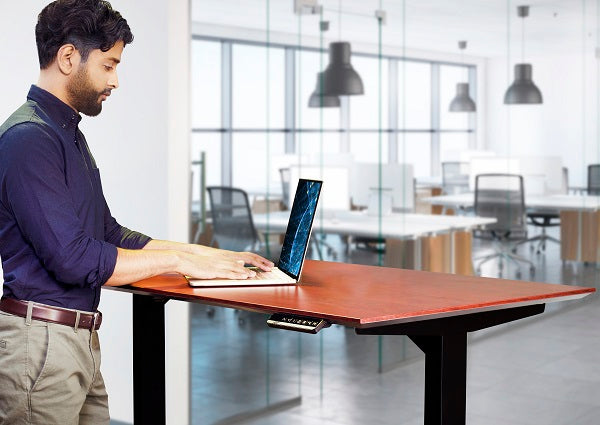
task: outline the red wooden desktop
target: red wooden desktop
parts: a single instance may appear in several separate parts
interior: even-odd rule
[[[467,349],[467,333],[542,313],[546,303],[581,298],[595,292],[594,288],[435,273],[389,268],[306,260],[300,285],[292,286],[206,288],[190,288],[182,275],[163,275],[125,286],[109,288],[133,293],[134,371],[134,423],[165,423],[165,393],[164,350],[157,349],[157,344],[164,344],[164,302],[174,299],[266,313],[285,313],[316,318],[354,328],[358,334],[385,335],[408,335],[425,354],[425,425],[465,424]]]

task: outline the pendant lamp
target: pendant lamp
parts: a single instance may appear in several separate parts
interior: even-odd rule
[[[364,94],[363,82],[359,74],[355,71],[350,62],[351,54],[351,47],[349,42],[334,42],[329,44],[329,64],[324,72],[323,87],[323,94],[327,96],[332,95],[336,96],[343,95],[357,95]]]
[[[528,63],[524,63],[523,53],[524,47],[524,20],[529,14],[529,6],[517,6],[518,16],[523,19],[522,52],[522,63],[516,64],[514,69],[515,79],[504,95],[504,104],[539,104],[543,103],[542,93],[532,80],[532,65]]]
[[[319,72],[317,75],[317,79],[316,86],[310,97],[308,106],[312,108],[327,107],[340,107],[340,98],[335,95],[327,95],[323,94],[321,89],[323,85],[324,76],[324,72]]]
[[[476,112],[476,104],[471,98],[469,94],[469,83],[457,83],[456,95],[451,102],[449,108],[449,112]],[[467,41],[459,41],[459,48],[461,52],[465,49],[467,45]],[[462,53],[461,56],[461,62],[463,62],[462,59]]]
[[[318,72],[317,75],[317,79],[316,86],[309,99],[308,105],[310,108],[329,107],[340,107],[340,100],[338,96],[334,95],[324,95],[322,88],[324,84],[324,72]],[[329,21],[320,21],[320,28],[321,34],[329,29]]]

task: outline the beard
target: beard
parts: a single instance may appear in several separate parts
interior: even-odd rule
[[[102,109],[102,103],[99,97],[103,94],[106,94],[106,90],[100,92],[95,89],[90,81],[86,66],[83,66],[78,69],[71,82],[67,86],[67,92],[71,106],[79,112],[92,117],[99,115]]]

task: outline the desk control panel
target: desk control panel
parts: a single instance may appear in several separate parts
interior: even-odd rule
[[[329,327],[330,323],[323,319],[296,315],[284,313],[274,313],[267,321],[268,326],[276,328],[301,332],[315,334],[319,332],[322,328]]]

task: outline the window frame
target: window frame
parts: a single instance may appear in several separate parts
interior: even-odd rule
[[[477,99],[477,65],[456,62],[431,60],[388,55],[382,55],[353,51],[353,56],[367,57],[377,61],[380,57],[383,65],[388,65],[389,91],[387,110],[389,115],[388,128],[350,128],[349,117],[349,101],[342,96],[340,110],[340,128],[335,129],[302,127],[298,126],[296,110],[297,106],[297,73],[296,58],[299,51],[320,52],[326,56],[328,50],[310,47],[227,38],[193,35],[192,43],[196,40],[217,42],[221,44],[221,128],[192,128],[192,133],[221,133],[221,185],[231,185],[233,180],[233,148],[232,139],[234,133],[284,133],[285,146],[284,151],[289,154],[296,154],[296,140],[304,133],[337,133],[341,135],[339,153],[349,153],[350,149],[349,137],[353,133],[368,133],[381,134],[381,138],[387,135],[387,163],[397,163],[399,154],[399,138],[402,134],[415,133],[430,135],[431,174],[435,176],[440,175],[441,166],[440,161],[441,154],[440,135],[444,133],[465,133],[469,135],[469,149],[476,149],[477,119],[475,114],[469,113],[468,129],[442,129],[440,123],[441,108],[449,106],[440,104],[440,66],[445,65],[464,67],[468,72],[468,81],[471,87],[473,97]],[[232,91],[233,65],[232,53],[234,44],[240,44],[284,49],[284,63],[285,99],[284,128],[234,128],[232,120],[232,114],[234,98]],[[400,97],[398,85],[398,68],[402,65],[402,61],[425,63],[431,65],[431,128],[415,129],[400,128],[397,116]],[[302,90],[312,90],[312,87],[302,87]]]

